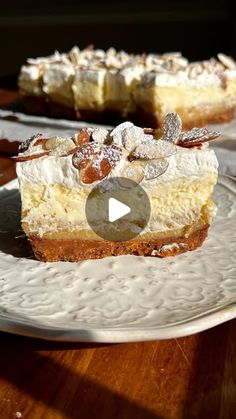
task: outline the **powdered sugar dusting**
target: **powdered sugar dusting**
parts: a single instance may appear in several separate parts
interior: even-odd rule
[[[147,142],[148,140],[154,138],[150,135],[146,135],[141,127],[133,126],[128,128],[127,127],[125,128],[120,132],[122,145],[123,145],[128,152],[132,152],[137,145],[142,143],[143,142]]]
[[[122,152],[120,148],[114,145],[102,145],[98,143],[94,142],[85,145],[76,152],[73,157],[73,165],[77,168],[79,168],[81,162],[86,160],[93,159],[95,164],[99,164],[102,160],[107,159],[111,167],[115,167],[115,166],[119,161],[121,157]]]
[[[181,133],[177,141],[177,144],[183,147],[189,147],[194,146],[197,144],[205,142],[212,140],[216,138],[220,135],[220,133],[215,131],[209,131],[205,128],[194,128],[186,132]]]
[[[137,146],[135,150],[132,154],[133,157],[137,159],[161,159],[172,155],[176,153],[177,149],[175,145],[171,142],[162,140],[155,140],[151,141],[146,144],[141,144]]]
[[[36,141],[40,138],[42,134],[38,133],[39,134],[36,134],[20,144],[19,147],[19,152],[22,153],[26,152],[30,147],[31,146],[33,146]]]
[[[162,159],[162,160],[153,161],[146,163],[147,164],[143,166],[143,170],[145,179],[148,180],[154,179],[158,177],[164,173],[167,169],[169,164],[167,160]]]
[[[176,142],[181,132],[182,127],[182,123],[181,119],[178,114],[174,113],[168,113],[165,118],[164,121],[162,130],[164,139],[169,141]]]

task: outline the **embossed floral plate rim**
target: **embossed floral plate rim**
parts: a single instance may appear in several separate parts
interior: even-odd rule
[[[1,317],[0,320],[0,330],[3,332],[29,337],[55,341],[76,342],[107,343],[122,343],[169,339],[187,336],[204,331],[233,319],[236,318],[236,303],[231,307],[224,307],[211,314],[206,313],[201,317],[185,323],[158,329],[141,329],[137,330],[133,329],[126,329],[119,328],[118,330],[114,329],[95,329],[91,330],[73,329],[68,328],[67,330],[58,327],[50,328],[44,327],[42,326],[38,327],[33,324],[22,323],[17,321]]]
[[[34,321],[29,318],[25,321],[14,318],[14,319],[7,315],[0,315],[0,329],[1,331],[25,336],[49,340],[62,341],[95,342],[113,343],[116,342],[126,342],[176,338],[189,335],[203,331],[232,319],[236,318],[236,293],[235,300],[231,301],[224,305],[208,311],[205,311],[187,321],[183,321],[176,324],[158,327],[151,326],[127,328],[123,327],[89,328],[73,328],[68,325],[68,328],[55,326],[49,327]],[[236,191],[236,182],[234,178],[223,176],[219,176],[219,184],[227,185],[234,195]],[[0,190],[11,190],[17,186],[16,179],[0,188]],[[1,263],[1,255],[0,257],[0,265]]]

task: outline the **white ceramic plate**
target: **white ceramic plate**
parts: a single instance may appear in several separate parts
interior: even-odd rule
[[[42,263],[35,260],[20,231],[20,198],[17,182],[14,181],[0,189],[0,330],[25,335],[55,340],[105,342],[119,342],[174,338],[202,331],[236,317],[236,181],[230,178],[220,177],[215,193],[215,198],[219,207],[217,216],[204,245],[196,251],[164,259],[131,256],[111,257],[102,260],[86,261],[79,263]]]

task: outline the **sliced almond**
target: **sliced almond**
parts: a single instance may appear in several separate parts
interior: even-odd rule
[[[39,133],[31,137],[25,141],[20,144],[19,148],[19,152],[24,152],[28,150],[30,146],[34,145],[38,140],[38,139],[43,135]]]
[[[231,69],[235,69],[236,67],[236,62],[230,57],[222,53],[219,53],[217,56],[219,60],[226,68]]]
[[[116,165],[120,160],[122,152],[120,148],[115,145],[103,145],[93,142],[83,146],[73,155],[72,159],[72,163],[74,167],[80,171],[80,178],[83,183],[88,184],[104,179]]]
[[[168,141],[176,142],[181,132],[182,127],[182,123],[181,119],[177,113],[168,113],[164,119],[162,131],[163,131],[163,139],[164,139]]]
[[[142,166],[142,163],[138,161],[132,161],[134,162],[130,162],[121,173],[121,178],[124,178],[130,179],[139,184],[143,179],[144,178],[144,174]],[[124,179],[124,183],[121,179],[121,182],[122,186],[125,186],[125,179]]]
[[[169,164],[167,160],[161,159],[163,160],[157,160],[149,162],[148,162],[145,164],[143,164],[143,171],[145,180],[151,180],[156,178],[163,174],[167,169],[169,165]]]
[[[88,143],[92,140],[92,130],[87,128],[83,128],[79,133],[75,134],[75,144],[79,146],[81,146]]]
[[[73,154],[72,161],[73,166],[77,169],[80,169],[81,165],[82,162],[91,159],[92,161],[93,156],[95,156],[99,151],[99,147],[93,143],[88,143],[90,144],[85,144],[85,145],[81,147]]]
[[[131,155],[131,158],[146,160],[155,159],[160,159],[171,156],[172,155],[176,153],[177,149],[174,143],[170,142],[171,141],[160,140],[156,140],[147,143],[138,145],[134,151]]]
[[[34,147],[39,145],[43,145],[44,146],[47,141],[47,139],[45,138],[39,138],[31,145]]]
[[[136,147],[137,146],[143,142],[145,142],[149,141],[153,139],[153,136],[149,134],[145,134],[142,128],[135,126],[132,127],[124,129],[122,133],[121,132],[122,143],[124,147],[128,152],[132,152]]]
[[[113,143],[119,146],[121,146],[123,145],[122,138],[122,132],[126,129],[133,127],[134,127],[134,124],[130,122],[127,121],[127,122],[122,123],[116,127],[110,132],[110,136],[113,140]]]
[[[144,127],[143,130],[145,134],[149,134],[154,135],[157,129],[152,128],[148,128]]]
[[[112,169],[112,168],[108,160],[106,159],[101,160],[95,159],[94,161],[92,160],[87,160],[86,163],[84,162],[81,168],[80,173],[80,180],[85,184],[91,184],[96,181],[99,181],[103,179],[109,174]]]
[[[62,156],[66,155],[69,151],[75,148],[75,145],[73,140],[69,138],[65,138],[55,137],[53,138],[49,138],[44,144],[44,148],[49,151],[49,155],[52,156]]]
[[[69,150],[74,150],[74,144],[72,140],[65,140],[64,142],[60,144],[56,147],[50,150],[49,153],[50,156],[61,157],[67,155],[71,151]]]
[[[44,146],[46,150],[50,150],[57,147],[60,144],[64,141],[64,139],[57,137],[51,137],[53,138],[48,138],[46,141]]]
[[[201,144],[202,143],[210,141],[216,138],[221,135],[220,132],[209,131],[205,128],[194,128],[186,132],[181,133],[177,142],[179,146],[188,148],[197,146]]]
[[[49,154],[49,152],[42,152],[42,153],[27,155],[21,155],[15,156],[13,157],[14,161],[19,162],[23,162],[39,158],[46,156],[50,155]]]
[[[92,133],[92,139],[97,142],[100,143],[105,143],[109,136],[109,131],[107,129],[103,128],[95,128],[93,132]]]
[[[101,145],[97,143],[93,142],[88,144],[87,144],[82,147],[80,147],[78,151],[74,154],[73,159],[73,163],[76,168],[79,168],[81,162],[85,160],[92,159],[93,157],[97,157],[101,158],[101,160],[105,158],[110,161],[111,165],[111,166],[115,166],[118,162],[120,160],[121,154],[122,152],[120,148],[115,145]]]

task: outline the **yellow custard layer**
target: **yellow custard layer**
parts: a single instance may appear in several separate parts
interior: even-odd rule
[[[74,237],[91,238],[91,232],[86,219],[85,209],[86,199],[89,191],[82,188],[67,188],[61,184],[41,185],[26,182],[21,186],[22,202],[22,216],[23,228],[27,234],[34,234],[44,237],[60,232]],[[190,231],[191,227],[201,221],[206,224],[211,224],[212,218],[215,214],[215,206],[211,199],[212,191],[217,179],[217,173],[209,173],[205,177],[190,180],[186,179],[180,179],[164,184],[152,188],[146,189],[151,205],[151,214],[149,222],[143,233],[145,235],[173,234],[175,232]],[[96,219],[96,208],[94,216]]]
[[[185,123],[192,120],[196,120],[203,115],[204,119],[207,119],[212,114],[236,107],[236,78],[234,79],[228,80],[226,88],[224,90],[221,86],[211,85],[204,87],[197,86],[191,87],[184,85],[169,86],[147,85],[138,84],[134,92],[134,99],[136,104],[146,112],[155,115],[156,119],[161,122],[168,112],[177,112]]]

